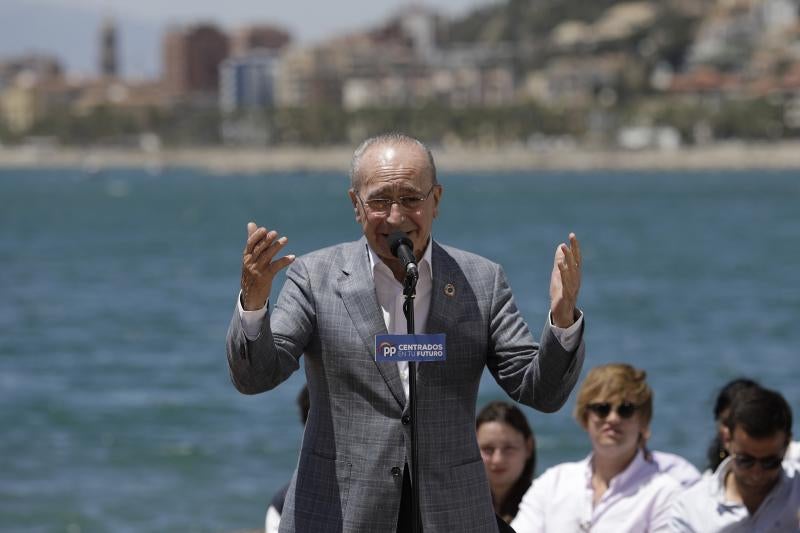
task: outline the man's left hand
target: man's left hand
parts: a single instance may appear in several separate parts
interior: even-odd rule
[[[556,250],[550,284],[551,314],[554,325],[561,328],[567,328],[575,322],[577,299],[581,282],[581,255],[578,241],[574,233],[569,233],[570,244],[561,243]]]

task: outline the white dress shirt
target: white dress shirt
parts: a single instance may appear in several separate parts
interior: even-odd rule
[[[396,280],[391,270],[370,247],[368,246],[370,264],[378,302],[382,310],[385,325],[389,334],[407,334],[406,320],[402,310],[404,300],[402,284]],[[414,306],[415,333],[429,333],[433,334],[442,332],[426,332],[425,328],[430,308],[433,272],[432,271],[432,239],[430,239],[422,258],[418,264],[419,277],[417,282]],[[244,333],[248,340],[254,340],[258,338],[268,307],[268,301],[262,309],[246,312],[241,305],[241,291],[237,300]],[[583,319],[582,313],[578,312],[579,316],[573,325],[568,328],[559,328],[552,323],[552,316],[549,321],[552,332],[565,351],[571,352],[576,349],[580,341],[580,332]],[[398,367],[406,398],[409,394],[408,362],[397,362]]]
[[[800,441],[792,441],[789,445],[785,456],[785,460],[796,463],[800,465]]]
[[[743,504],[727,500],[725,492],[725,480],[730,471],[732,458],[728,457],[721,463],[714,474],[707,476],[676,499],[670,511],[670,531],[692,533],[795,533],[800,531],[800,474],[797,470],[797,464],[784,460],[779,481],[752,516]]]
[[[608,488],[596,505],[593,502],[592,471],[592,455],[579,462],[563,463],[547,470],[535,480],[522,499],[518,512],[511,525],[517,533],[645,533],[668,530],[668,511],[672,500],[680,489],[679,483],[668,475],[661,473],[654,462],[646,460],[641,449],[627,468],[611,480]]]
[[[653,462],[657,465],[660,472],[665,473],[675,479],[684,487],[688,487],[700,480],[701,475],[697,468],[684,458],[678,455],[666,452],[656,451],[649,452]]]
[[[278,533],[280,523],[281,515],[276,508],[271,505],[268,508],[265,520],[265,526],[264,533]]]

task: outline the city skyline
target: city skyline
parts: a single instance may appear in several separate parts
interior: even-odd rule
[[[140,0],[134,3],[118,0],[4,0],[0,6],[0,58],[34,52],[55,55],[70,73],[92,75],[98,72],[97,46],[101,22],[107,17],[112,17],[118,26],[120,43],[120,67],[122,75],[143,78],[159,77],[161,67],[160,52],[162,32],[171,24],[187,24],[209,21],[227,29],[254,23],[265,23],[283,26],[290,32],[295,42],[309,44],[340,34],[360,30],[377,24],[401,10],[403,6],[425,5],[449,16],[462,14],[480,6],[494,4],[499,0],[443,0],[424,2],[414,2],[406,0],[389,0],[379,3],[362,0],[344,0],[335,4],[321,4],[307,0],[300,0],[290,3],[277,2],[266,7],[257,0],[228,0],[222,9],[219,3],[211,0],[176,0],[165,5],[157,0]]]

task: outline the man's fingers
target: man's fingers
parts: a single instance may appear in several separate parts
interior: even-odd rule
[[[266,228],[260,227],[254,228],[251,233],[251,227],[248,223],[248,236],[244,250],[243,254],[252,254],[254,248],[258,243],[267,233]]]
[[[282,257],[279,259],[272,262],[269,267],[273,275],[290,265],[295,259],[295,255],[292,254]]]
[[[579,243],[577,238],[574,233],[570,233],[569,238],[571,251],[572,249],[573,256],[578,267],[582,266],[582,258]]]
[[[285,245],[288,241],[287,237],[283,236],[279,238],[275,239],[275,236],[269,237],[260,243],[253,252],[253,260],[262,266],[270,263],[277,254]]]
[[[565,264],[569,267],[576,267],[577,263],[571,250],[566,244],[561,244],[561,249],[564,255],[564,260]]]
[[[244,252],[246,254],[252,254],[254,260],[260,252],[270,245],[272,241],[277,237],[277,232],[273,230],[268,230],[264,227],[260,227],[248,237],[247,243]]]
[[[277,238],[277,232],[273,231],[269,231],[255,246],[252,252],[252,261],[260,261],[266,254],[268,259],[272,257],[269,255],[270,249],[276,245],[281,240]]]
[[[558,265],[560,270],[561,265],[564,265],[567,269],[575,267],[575,260],[572,253],[567,245],[562,242],[557,248],[554,260],[555,265]]]
[[[253,244],[257,238],[254,238],[254,234],[255,234],[258,228],[256,224],[252,221],[247,223],[247,238],[245,248],[242,254],[247,254],[252,253]]]

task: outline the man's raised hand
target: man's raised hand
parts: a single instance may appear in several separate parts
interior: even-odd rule
[[[574,233],[569,233],[570,245],[561,243],[556,250],[550,284],[551,314],[553,322],[557,327],[566,328],[574,323],[578,295],[581,283],[581,270],[582,262],[580,249],[578,241]]]
[[[248,222],[247,227],[248,238],[243,252],[241,281],[242,299],[243,310],[257,310],[263,308],[270,294],[273,279],[278,272],[292,263],[295,258],[293,254],[274,259],[280,250],[284,247],[288,240],[285,236],[278,237],[278,233],[273,230],[268,230],[264,227],[259,227],[253,222]]]

